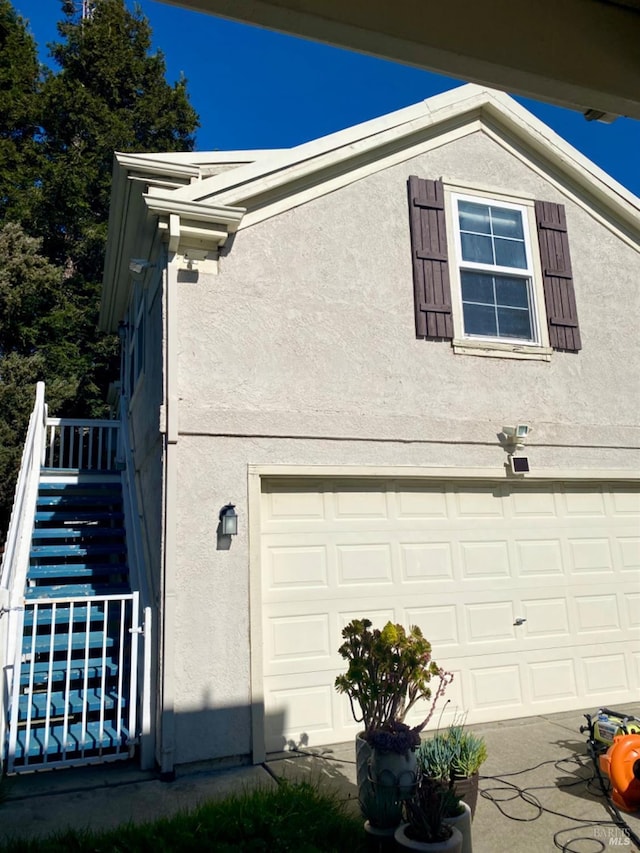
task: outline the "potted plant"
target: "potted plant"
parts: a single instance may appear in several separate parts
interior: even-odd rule
[[[397,800],[403,800],[411,796],[417,780],[417,759],[415,750],[420,744],[420,735],[416,730],[401,722],[394,720],[370,732],[367,741],[372,750],[370,764],[371,776],[379,786],[397,788]]]
[[[449,786],[455,788],[456,793],[468,803],[473,817],[475,813],[478,793],[479,769],[487,757],[486,745],[483,738],[466,730],[463,723],[454,721],[447,730],[438,732],[421,743],[417,756],[417,762],[421,772],[427,776],[439,779]]]
[[[436,853],[461,853],[463,841],[461,833],[457,828],[446,821],[447,815],[456,813],[459,802],[453,790],[436,779],[422,776],[412,797],[404,802],[403,808],[406,821],[395,830],[395,839],[398,846],[403,849]]]
[[[374,745],[380,755],[403,755],[410,761],[420,740],[420,733],[430,720],[437,701],[453,678],[452,674],[444,671],[431,659],[431,645],[424,637],[419,627],[413,625],[408,632],[400,625],[389,622],[381,629],[372,629],[372,622],[366,618],[353,620],[341,631],[344,641],[338,652],[348,663],[347,671],[335,679],[336,690],[348,696],[354,720],[363,724],[363,730],[356,739],[356,758],[359,795],[361,804],[375,800],[375,793],[370,790],[370,762]],[[411,728],[403,723],[406,715],[420,699],[431,700],[428,714],[420,724]],[[408,776],[397,796],[407,794]],[[430,685],[432,678],[437,678],[438,685],[433,695]],[[373,783],[377,783],[377,777],[372,776]]]

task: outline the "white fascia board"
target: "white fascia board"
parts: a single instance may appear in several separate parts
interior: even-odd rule
[[[133,154],[116,152],[114,156],[117,163],[129,176],[145,176],[152,181],[154,177],[170,177],[176,179],[181,179],[186,183],[199,176],[199,167],[191,163],[171,160],[171,154]]]
[[[224,205],[185,201],[175,198],[175,191],[167,195],[161,195],[151,191],[143,195],[148,211],[154,215],[167,216],[174,214],[188,220],[225,225],[231,234],[236,231],[245,213],[245,209],[241,207],[233,207]]]
[[[284,180],[289,169],[303,163],[312,164],[320,156],[335,153],[336,157],[353,146],[368,140],[375,140],[387,134],[409,126],[416,127],[423,121],[426,128],[460,111],[465,112],[474,108],[475,103],[487,91],[474,84],[467,84],[419,103],[291,148],[274,152],[273,156],[234,172],[215,176],[177,191],[179,197],[191,200],[202,200],[234,187],[247,189],[247,196],[255,194],[253,181],[258,188],[259,179],[281,173]],[[458,109],[462,102],[464,109]]]
[[[228,205],[242,204],[250,209],[252,198],[262,196],[259,215],[249,213],[242,224],[246,227],[286,209],[282,188],[316,172],[319,176],[316,195],[325,194],[320,173],[327,168],[350,160],[354,170],[360,167],[358,161],[377,147],[382,149],[405,138],[411,146],[410,137],[429,130],[432,143],[439,125],[445,134],[456,119],[461,127],[467,121],[466,133],[477,129],[477,119],[485,120],[487,127],[503,128],[545,159],[548,163],[597,200],[599,204],[640,236],[640,199],[620,184],[507,94],[472,84],[467,84],[417,104],[285,151],[275,152],[273,157],[199,181],[175,191],[174,196],[195,201],[215,198],[217,203]],[[277,190],[278,201],[275,207],[265,206],[264,197]],[[293,192],[290,207],[302,203],[299,194]],[[304,202],[313,197],[313,190],[307,189]],[[381,158],[380,169],[390,165]],[[338,187],[332,180],[332,190]]]
[[[212,151],[208,150],[188,152],[168,152],[160,155],[163,160],[173,163],[183,163],[196,166],[209,165],[223,165],[234,164],[243,165],[255,162],[270,157],[280,150],[284,151],[289,149],[240,149],[225,151]],[[158,157],[158,155],[144,155],[142,156]]]

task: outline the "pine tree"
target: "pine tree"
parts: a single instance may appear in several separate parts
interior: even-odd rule
[[[38,148],[36,144],[39,73],[35,43],[27,31],[24,21],[16,13],[9,0],[0,0],[0,223],[7,218],[18,220],[22,218],[32,201],[38,170]]]
[[[57,26],[64,41],[51,46],[52,56],[61,70],[47,75],[43,86],[41,119],[46,167],[38,226],[48,256],[89,280],[100,281],[108,212],[114,152],[191,151],[198,120],[186,94],[186,81],[182,80],[172,86],[165,81],[165,61],[161,52],[150,54],[151,32],[148,22],[139,12],[129,12],[123,0],[93,0],[91,16],[83,20],[75,10],[76,3],[63,0],[64,21]]]
[[[57,68],[45,70],[39,82],[34,44],[8,0],[0,0],[0,115],[0,215],[23,223],[27,233],[39,240],[32,244],[20,229],[0,232],[0,473],[0,542],[10,513],[15,471],[38,379],[46,381],[49,410],[59,416],[104,417],[107,384],[117,376],[117,338],[113,335],[100,335],[97,328],[114,152],[191,151],[199,119],[189,102],[184,79],[172,85],[165,80],[166,67],[162,53],[150,53],[151,29],[139,11],[129,12],[123,0],[92,0],[90,16],[83,19],[72,0],[62,0],[63,21],[57,26],[62,40],[49,47]],[[9,170],[18,178],[14,187]]]

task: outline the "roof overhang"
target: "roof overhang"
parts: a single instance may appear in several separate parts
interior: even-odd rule
[[[114,330],[126,311],[132,279],[130,264],[133,258],[151,260],[160,245],[165,244],[170,252],[176,252],[182,247],[195,247],[208,253],[216,253],[241,222],[245,210],[209,202],[192,203],[175,196],[177,190],[188,186],[192,181],[249,163],[263,154],[255,152],[226,152],[220,156],[216,153],[190,155],[189,159],[181,155],[163,154],[140,155],[115,153],[112,188],[99,325],[100,330]]]
[[[620,115],[640,119],[640,65],[638,53],[640,42],[640,0],[539,0],[514,4],[512,0],[450,0],[444,3],[433,0],[359,0],[350,3],[343,0],[160,0],[170,4],[343,47],[570,108],[607,120]]]

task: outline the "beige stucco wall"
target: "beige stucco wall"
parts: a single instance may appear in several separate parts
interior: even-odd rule
[[[248,464],[496,467],[506,458],[496,436],[503,424],[526,421],[535,428],[528,448],[532,471],[555,467],[577,471],[604,469],[637,470],[640,403],[638,329],[640,255],[561,191],[483,134],[476,133],[239,232],[215,274],[178,286],[178,381],[179,413],[176,582],[178,590],[174,652],[176,763],[249,754],[251,747],[249,719],[250,672]],[[409,174],[467,181],[565,203],[583,348],[579,354],[554,353],[549,363],[455,354],[449,344],[415,339],[406,183]],[[231,499],[238,507],[241,529],[228,550],[219,550],[215,532],[219,508]]]

